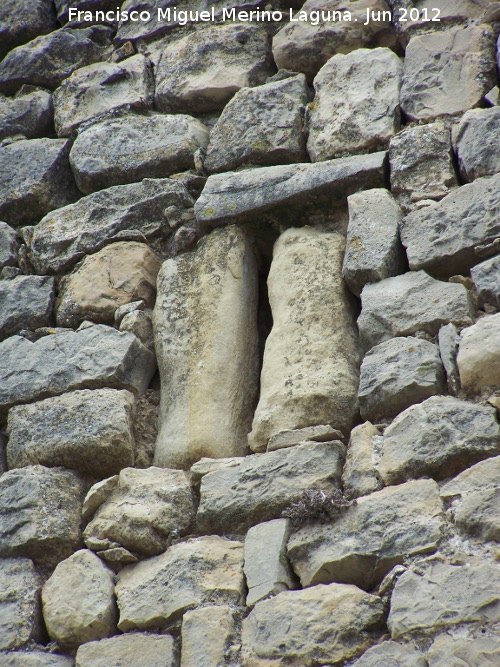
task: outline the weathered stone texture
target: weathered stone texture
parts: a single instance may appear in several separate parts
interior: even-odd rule
[[[35,650],[27,652],[0,652],[0,667],[74,667],[74,661],[72,657],[48,652]]]
[[[12,650],[21,648],[33,641],[40,640],[42,634],[40,601],[39,597],[41,585],[40,579],[31,560],[24,558],[5,558],[0,560],[0,650]],[[0,656],[0,666],[3,660]]]
[[[272,436],[269,440],[267,448],[267,452],[303,444],[310,444],[314,442],[329,442],[340,439],[344,437],[342,433],[328,424],[317,425],[294,429],[287,429],[278,432]]]
[[[8,137],[21,136],[29,139],[41,137],[51,133],[53,125],[53,114],[51,94],[47,90],[27,88],[26,90],[21,90],[19,95],[14,98],[0,96],[0,141]]]
[[[117,242],[109,245],[92,255],[86,257],[81,265],[61,283],[57,312],[57,322],[59,326],[77,327],[86,319],[98,323],[113,324],[115,311],[118,307],[134,301],[143,300],[147,307],[153,307],[156,293],[156,278],[161,266],[161,260],[146,244],[134,242]]]
[[[53,573],[42,588],[43,615],[49,636],[64,649],[71,650],[88,641],[104,638],[116,632],[116,603],[114,597],[114,589],[113,572],[90,550],[79,550],[57,565]]]
[[[465,664],[468,667],[495,667],[500,661],[500,643],[496,637],[479,637],[475,638],[469,637],[465,638],[453,637],[448,634],[444,634],[438,636],[434,641],[426,656],[429,667],[444,667],[444,665],[449,665],[449,667],[463,667]]]
[[[461,326],[472,323],[473,309],[466,289],[463,285],[442,282],[433,278],[422,271],[412,272],[403,275],[386,279],[377,283],[366,285],[361,295],[362,308],[358,323],[361,341],[366,350],[377,344],[396,336],[410,336],[422,330],[432,336],[436,335],[442,325],[452,322]]]
[[[0,61],[13,48],[29,41],[40,35],[45,34],[57,28],[56,16],[52,4],[46,0],[4,0],[0,6]]]
[[[500,308],[500,258],[498,255],[480,263],[471,269],[471,276],[478,294],[482,301],[492,304],[498,309]]]
[[[359,351],[354,321],[354,312],[342,279],[342,262],[345,244],[344,237],[335,233],[322,233],[310,227],[290,229],[283,233],[275,244],[268,280],[268,290],[273,319],[273,328],[266,341],[261,379],[260,397],[248,439],[252,451],[263,451],[273,435],[283,430],[328,423],[345,433],[349,430],[357,412],[356,395],[358,380]]]
[[[326,663],[337,663],[357,656],[370,645],[373,631],[381,624],[384,614],[382,601],[378,597],[370,595],[351,585],[332,584],[328,586],[320,585],[297,591],[289,591],[281,593],[275,597],[257,604],[248,617],[243,621],[242,654],[244,667],[278,667],[284,658],[292,665],[308,667]]]
[[[134,462],[134,442],[132,428],[135,411],[135,403],[133,395],[126,391],[118,391],[114,389],[98,389],[71,392],[28,405],[16,406],[9,411],[8,422],[9,439],[7,453],[9,469],[38,464],[49,466],[62,466],[99,478],[114,474]]]
[[[440,328],[438,338],[439,351],[446,374],[449,393],[453,395],[457,395],[460,388],[460,382],[458,368],[456,361],[459,341],[458,329],[451,323]]]
[[[16,266],[18,262],[18,253],[21,239],[18,232],[6,223],[0,221],[0,269],[9,266]]]
[[[307,156],[303,131],[303,115],[308,99],[307,87],[303,74],[273,81],[255,88],[241,88],[226,106],[211,133],[204,165],[209,173],[228,171],[242,165],[272,165],[307,161]]]
[[[453,143],[457,156],[460,174],[465,181],[472,181],[479,177],[492,175],[500,171],[500,159],[497,154],[500,141],[500,132],[499,128],[500,118],[500,107],[494,107],[489,109],[474,109],[465,113],[458,125],[453,126]]]
[[[119,629],[124,632],[136,629],[146,629],[152,627],[163,627],[170,622],[181,618],[184,612],[194,607],[210,604],[240,604],[244,597],[243,556],[243,545],[239,542],[229,541],[212,535],[188,540],[170,547],[165,553],[137,564],[128,566],[119,572],[116,592],[120,614]]]
[[[169,635],[133,633],[129,633],[86,643],[79,647],[76,656],[75,667],[118,667],[123,664],[129,667],[141,667],[145,665],[149,667],[177,667],[177,654],[173,638]]]
[[[345,491],[353,498],[369,494],[380,489],[382,484],[375,465],[375,450],[373,442],[374,437],[380,438],[380,432],[371,422],[367,422],[357,426],[351,431],[342,478],[342,484]]]
[[[0,281],[0,340],[19,332],[23,329],[35,329],[39,327],[50,326],[53,320],[53,313],[55,298],[55,287],[53,278],[44,276],[17,276],[10,280]]]
[[[197,517],[199,528],[205,532],[242,533],[254,524],[280,517],[282,511],[293,501],[298,500],[305,489],[314,488],[327,492],[338,488],[344,454],[344,448],[341,442],[335,443],[314,443],[247,457],[239,459],[239,465],[222,467],[216,471],[203,476],[201,486],[201,501]]]
[[[426,658],[419,652],[410,646],[390,641],[384,641],[384,642],[367,650],[360,659],[353,663],[353,667],[429,667]]]
[[[403,64],[394,52],[387,48],[371,49],[358,49],[346,55],[340,54],[333,56],[321,69],[314,79],[315,97],[309,111],[308,124],[309,133],[307,147],[311,160],[315,162],[355,154],[370,152],[386,148],[391,138],[400,128],[399,93]]]
[[[140,181],[144,178],[163,178],[175,173],[194,167],[194,153],[200,148],[205,148],[208,142],[208,129],[198,120],[186,115],[127,115],[120,118],[106,119],[80,131],[73,145],[70,156],[70,163],[79,189],[85,194],[116,185]]]
[[[205,238],[194,253],[188,253],[165,261],[158,277],[158,295],[153,319],[157,357],[162,380],[162,393],[159,422],[159,431],[155,453],[155,466],[186,468],[204,456],[220,457],[242,455],[246,452],[246,437],[251,423],[257,386],[257,341],[256,318],[257,296],[257,270],[253,251],[246,234],[235,226],[216,231]]]
[[[500,348],[498,343],[500,331],[500,313],[493,315],[487,315],[480,319],[472,326],[461,331],[457,360],[461,384],[467,392],[476,392],[484,387],[500,385]]]
[[[233,611],[229,605],[222,605],[217,607],[210,606],[189,611],[184,614],[182,624],[182,650],[180,667],[218,667],[225,664],[231,664],[231,647],[231,643],[235,638]]]
[[[385,431],[383,441],[383,448],[378,471],[386,484],[396,484],[406,480],[424,475],[442,479],[461,471],[469,465],[500,452],[500,427],[496,419],[496,411],[490,406],[477,405],[451,397],[442,397],[434,396],[417,405],[412,406],[399,415]]]

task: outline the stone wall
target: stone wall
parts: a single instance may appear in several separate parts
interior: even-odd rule
[[[283,14],[280,21],[222,21],[231,0],[214,1],[215,22],[155,18],[171,4],[162,0],[125,0],[122,11],[151,11],[151,21],[117,21],[109,0],[3,0],[0,7],[0,580],[0,667],[480,667],[500,665],[500,168],[500,105],[496,63],[500,12],[489,0],[305,0],[302,11],[341,10],[341,21],[288,21],[300,2],[237,2],[241,11],[272,9]],[[205,10],[213,5],[181,2],[178,9]],[[96,11],[112,11],[100,22]]]

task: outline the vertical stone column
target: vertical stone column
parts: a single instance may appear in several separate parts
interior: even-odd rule
[[[156,304],[153,319],[155,344],[162,385],[158,435],[153,463],[159,467],[186,468],[204,456],[217,458],[244,455],[247,449],[247,434],[251,424],[258,382],[258,362],[257,307],[258,295],[256,262],[249,240],[241,229],[234,226],[217,229],[203,239],[195,252],[187,253],[165,261],[158,276]]]
[[[347,434],[357,410],[357,392],[359,377],[359,353],[355,315],[342,276],[342,264],[345,246],[345,238],[339,233],[323,233],[310,227],[289,229],[281,235],[275,245],[268,281],[269,296],[273,318],[273,328],[266,342],[261,380],[260,397],[248,443],[253,451],[265,451],[270,437],[283,430],[300,428],[318,424],[330,424]]]

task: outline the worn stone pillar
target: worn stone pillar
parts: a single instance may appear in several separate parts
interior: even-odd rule
[[[318,424],[330,424],[347,434],[357,410],[357,392],[359,376],[359,354],[355,318],[350,299],[342,278],[342,266],[345,244],[345,238],[339,233],[323,233],[310,227],[287,229],[276,242],[268,282],[269,296],[273,318],[273,328],[266,342],[261,379],[261,393],[249,439],[252,451],[265,451],[270,437],[283,430],[296,429]]]
[[[153,465],[163,467],[186,468],[204,456],[216,458],[245,455],[247,447],[247,435],[252,419],[258,381],[257,320],[257,267],[250,242],[242,230],[233,226],[218,229],[203,239],[195,252],[187,253],[165,261],[158,276],[156,304],[153,319],[155,343],[162,384],[158,434]]]

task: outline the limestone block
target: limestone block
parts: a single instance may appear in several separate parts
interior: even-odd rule
[[[105,550],[121,547],[136,556],[141,557],[152,556],[162,552],[168,547],[170,537],[185,533],[195,518],[195,510],[194,499],[185,472],[151,467],[146,469],[126,468],[120,472],[116,486],[97,508],[83,535],[87,546],[106,558]]]
[[[257,336],[256,323],[257,293],[257,271],[253,250],[245,233],[236,226],[215,231],[204,238],[195,252],[181,255],[165,261],[158,276],[158,295],[153,317],[155,345],[162,382],[162,392],[159,419],[159,429],[154,461],[160,467],[186,468],[204,456],[221,457],[246,454],[246,437],[251,423],[257,386]]]
[[[297,75],[269,82],[255,88],[241,88],[226,106],[211,133],[204,165],[209,173],[232,170],[241,165],[271,165],[307,161],[307,156],[303,131],[303,113],[309,97],[304,75]]]
[[[0,340],[19,332],[23,329],[34,329],[51,325],[53,320],[53,313],[55,298],[55,286],[53,277],[41,276],[27,276],[21,275],[8,280],[0,281]]]
[[[399,57],[391,49],[381,47],[373,49],[357,49],[347,54],[338,54],[329,59],[314,78],[315,97],[309,111],[307,149],[312,162],[316,162],[349,155],[377,151],[388,147],[389,140],[400,129],[399,95],[403,65]]]
[[[331,525],[308,524],[292,534],[288,544],[288,554],[294,570],[298,575],[303,586],[336,582],[356,585],[369,591],[377,585],[394,565],[403,562],[405,556],[436,551],[444,524],[438,485],[433,480],[416,480],[402,485],[386,488],[358,499],[356,504],[345,511]]]
[[[269,440],[267,451],[272,451],[297,445],[306,443],[319,442],[329,442],[343,438],[343,434],[339,431],[335,429],[330,425],[325,424],[323,425],[317,425],[301,428],[281,431],[272,436]]]
[[[401,108],[410,120],[430,121],[437,117],[461,113],[480,105],[484,95],[496,84],[495,59],[495,44],[496,34],[491,26],[483,24],[466,27],[459,27],[412,37],[406,49],[401,95]]]
[[[353,667],[429,667],[426,658],[419,652],[410,646],[405,644],[401,644],[391,641],[385,641],[380,644],[369,649],[364,653],[362,657],[353,663]]]
[[[208,142],[208,129],[201,121],[186,115],[133,115],[129,115],[118,118],[105,119],[81,130],[73,145],[70,155],[70,163],[79,189],[86,194],[112,186],[139,181],[143,178],[161,178],[195,167],[194,154],[200,148],[205,148]]]
[[[243,556],[243,545],[239,542],[225,540],[216,536],[203,536],[173,545],[164,553],[136,564],[127,566],[119,572],[116,592],[120,614],[119,629],[124,632],[136,629],[142,630],[151,627],[163,627],[172,621],[181,618],[184,612],[194,607],[215,603],[219,605],[241,603],[244,597]]]
[[[71,136],[81,124],[106,112],[131,109],[143,110],[152,108],[154,83],[150,62],[140,53],[118,63],[97,63],[78,69],[56,90],[53,96],[55,126],[58,136]]]
[[[406,213],[421,200],[440,200],[458,184],[453,163],[450,130],[441,122],[436,122],[423,125],[418,125],[406,128],[391,139],[389,149],[391,191]]]
[[[337,489],[339,485],[345,449],[341,442],[332,443],[311,443],[267,453],[244,457],[239,460],[239,465],[222,467],[217,471],[204,475],[201,484],[201,499],[197,519],[200,530],[206,533],[243,533],[251,526],[257,523],[280,517],[282,512],[291,502],[299,499],[304,490],[312,488],[328,492]]]
[[[264,83],[267,77],[274,73],[269,41],[266,32],[260,25],[230,23],[219,26],[210,26],[189,32],[185,37],[175,41],[167,40],[161,54],[156,73],[155,108],[162,112],[173,113],[196,113],[222,109],[235,93],[243,87],[254,86]]]
[[[214,472],[225,467],[235,467],[240,465],[242,457],[211,458],[207,457],[204,457],[190,468],[191,484],[199,491],[201,480],[207,473]]]
[[[128,633],[122,635],[85,643],[79,647],[76,656],[75,667],[119,667],[123,665],[134,667],[177,667],[176,652],[173,638],[169,635],[133,633]]]
[[[48,652],[35,650],[27,652],[0,652],[0,667],[74,667],[74,662],[72,657]]]
[[[142,299],[148,307],[153,307],[156,293],[156,278],[161,266],[161,260],[146,244],[128,241],[110,244],[93,255],[87,256],[79,267],[65,278],[60,288],[57,312],[57,322],[59,326],[77,327],[86,319],[99,323],[113,324],[116,308],[131,302]]]
[[[89,490],[85,497],[82,508],[82,519],[85,524],[89,522],[100,506],[108,499],[112,492],[117,486],[119,477],[118,474],[95,483]]]
[[[423,574],[407,570],[398,580],[392,594],[388,625],[392,638],[396,639],[413,630],[437,629],[441,626],[446,627],[468,622],[493,623],[500,619],[500,566],[488,562],[481,565],[454,566],[433,560]]]
[[[31,466],[23,468],[11,470],[0,476],[0,557],[28,557],[43,565],[53,566],[73,552],[80,545],[80,516],[85,486],[81,478],[73,472],[61,469],[51,469],[40,466]]]
[[[453,501],[452,510],[455,522],[460,529],[473,536],[479,537],[484,540],[491,540],[500,541],[500,520],[499,516],[500,502],[500,457],[496,456],[480,462],[464,471],[441,488],[441,497],[449,501]]]
[[[6,558],[0,560],[0,649],[7,650],[19,649],[31,642],[40,640],[42,634],[41,621],[40,594],[41,582],[32,561],[26,558]],[[0,656],[0,666],[2,661]]]
[[[363,419],[377,422],[383,419],[391,419],[411,405],[418,403],[434,395],[445,393],[445,375],[438,347],[432,343],[413,337],[397,337],[380,343],[371,349],[364,358],[360,370],[360,383],[358,393],[361,415]]]
[[[216,607],[210,606],[186,612],[183,616],[181,642],[182,640],[181,667],[218,667],[225,664],[230,664],[225,660],[230,658],[231,643],[234,639],[235,632],[233,612],[230,606],[223,605]]]
[[[107,477],[134,463],[134,441],[132,429],[135,412],[135,403],[133,395],[127,391],[111,389],[97,389],[71,392],[31,404],[13,407],[9,412],[8,421],[9,439],[7,453],[9,469],[38,464],[46,466],[63,466],[97,478]]]
[[[351,431],[342,478],[342,484],[346,493],[353,498],[369,494],[380,489],[382,484],[375,465],[375,456],[376,450],[373,443],[374,436],[380,437],[380,432],[371,422],[366,422],[357,426]]]
[[[282,221],[284,212],[288,223],[304,219],[308,211],[315,210],[325,202],[330,208],[333,200],[341,200],[356,191],[384,186],[385,152],[368,155],[358,156],[312,164],[285,165],[248,169],[240,172],[212,175],[208,179],[201,195],[195,205],[195,213],[198,224],[202,227],[212,227],[255,219]]]
[[[127,240],[144,241],[144,237],[149,238],[161,235],[168,229],[164,213],[167,208],[174,217],[179,216],[193,204],[193,200],[183,185],[169,179],[144,179],[143,182],[109,188],[84,197],[74,204],[53,212],[47,216],[31,230],[28,241],[30,259],[38,273],[53,273],[66,271],[85,255],[96,252],[109,243]]]
[[[471,269],[471,276],[479,296],[484,302],[494,305],[497,309],[500,308],[500,257],[496,256],[482,262]]]
[[[290,531],[290,524],[288,519],[276,519],[251,527],[247,533],[244,545],[244,555],[245,559],[244,570],[249,591],[246,602],[248,606],[252,606],[258,601],[287,589],[295,588],[286,553],[286,547]]]
[[[309,13],[316,11],[340,11],[340,20],[330,21],[319,21],[317,25],[312,25],[312,21],[298,21],[299,11],[294,12],[295,22],[288,23],[277,32],[273,39],[273,53],[274,59],[279,68],[288,69],[305,73],[310,81],[330,58],[338,53],[346,54],[362,47],[393,46],[395,42],[390,20],[386,15],[380,14],[380,20],[371,22],[364,26],[368,10],[378,13],[390,10],[385,0],[348,0],[344,3],[337,0],[329,0],[322,2],[315,0],[307,0],[302,6],[302,11]]]
[[[401,240],[407,251],[410,268],[415,270],[423,268],[443,277],[466,273],[481,259],[475,250],[477,246],[490,244],[500,236],[500,173],[490,178],[478,179],[455,190],[439,202],[411,213],[404,219],[401,231]]]
[[[154,343],[152,321],[152,313],[150,309],[148,312],[140,311],[135,311],[124,316],[119,326],[119,331],[128,331],[132,333],[147,347],[152,350],[154,350]]]
[[[447,283],[434,279],[423,271],[412,271],[403,275],[386,279],[377,283],[366,285],[361,295],[362,308],[358,323],[361,341],[366,349],[393,337],[402,336],[410,336],[422,330],[432,336],[436,335],[442,325],[451,322],[458,325],[466,325],[472,322],[473,311],[467,290],[462,284]]]
[[[0,222],[0,269],[7,266],[16,266],[18,262],[18,252],[21,238],[17,231],[4,222]]]
[[[268,291],[273,320],[273,328],[266,341],[261,378],[260,397],[248,439],[252,451],[264,451],[270,438],[280,431],[328,423],[345,434],[349,431],[357,412],[356,396],[358,381],[359,348],[354,320],[354,309],[349,300],[342,276],[342,262],[345,245],[344,237],[337,233],[322,233],[312,227],[290,228],[282,234],[274,246],[272,263],[268,278]]]
[[[90,550],[79,550],[57,565],[53,573],[42,588],[43,616],[50,638],[66,650],[74,649],[83,643],[112,635],[116,630],[116,604],[114,596],[113,572]]]
[[[286,591],[269,600],[259,602],[243,622],[242,653],[244,667],[277,667],[285,660],[302,667],[311,667],[325,663],[337,663],[357,656],[370,646],[373,633],[383,620],[383,604],[380,598],[368,594],[353,586],[336,584],[320,585],[297,591]]]
[[[487,109],[474,109],[466,112],[457,125],[453,126],[453,144],[457,157],[461,178],[468,183],[479,177],[494,175],[500,171],[500,162],[497,149],[500,143],[500,131],[498,127],[500,120],[500,107],[494,107]]]
[[[470,667],[495,667],[500,661],[500,643],[496,637],[479,637],[475,638],[469,637],[465,638],[453,637],[448,634],[442,634],[435,639],[426,656],[428,667],[444,667],[445,664],[451,667],[463,667],[464,664]]]
[[[0,92],[9,94],[13,94],[24,84],[36,85],[51,89],[55,88],[73,72],[79,68],[98,62],[102,59],[105,48],[109,45],[110,31],[100,26],[94,26],[76,30],[65,28],[37,37],[27,44],[19,46],[11,51],[0,63]]]
[[[4,0],[0,6],[0,61],[11,50],[15,47],[31,40],[39,35],[48,33],[58,27],[53,6],[44,0]]]
[[[66,140],[42,138],[38,139],[16,141],[0,148],[0,215],[9,225],[18,226],[36,222],[50,211],[74,202],[79,195],[69,165],[70,143]]]
[[[387,190],[380,188],[352,194],[347,198],[349,213],[349,223],[347,232],[346,249],[342,270],[343,276],[351,291],[358,297],[366,284],[376,282],[403,273],[405,264],[404,252],[399,239],[399,227],[402,216],[401,210]]]
[[[496,413],[493,407],[473,404],[453,397],[442,397],[434,396],[417,405],[411,406],[397,417],[384,433],[382,454],[378,468],[379,473],[386,484],[396,484],[406,480],[424,475],[442,479],[459,472],[469,465],[500,452],[500,428],[496,418]]]
[[[448,389],[451,395],[457,395],[460,387],[460,381],[456,359],[458,348],[459,339],[458,330],[453,324],[449,324],[440,328],[438,338],[439,350],[442,362],[446,372]]]
[[[493,315],[487,315],[480,319],[472,326],[461,331],[457,360],[461,384],[467,392],[476,392],[487,386],[494,386],[500,384],[500,369],[499,365],[500,357],[499,335],[500,329],[500,313]]]
[[[53,125],[53,114],[51,94],[45,90],[26,87],[26,90],[21,90],[19,95],[14,98],[0,96],[0,140],[17,135],[21,135],[29,139],[41,137],[50,133]]]

